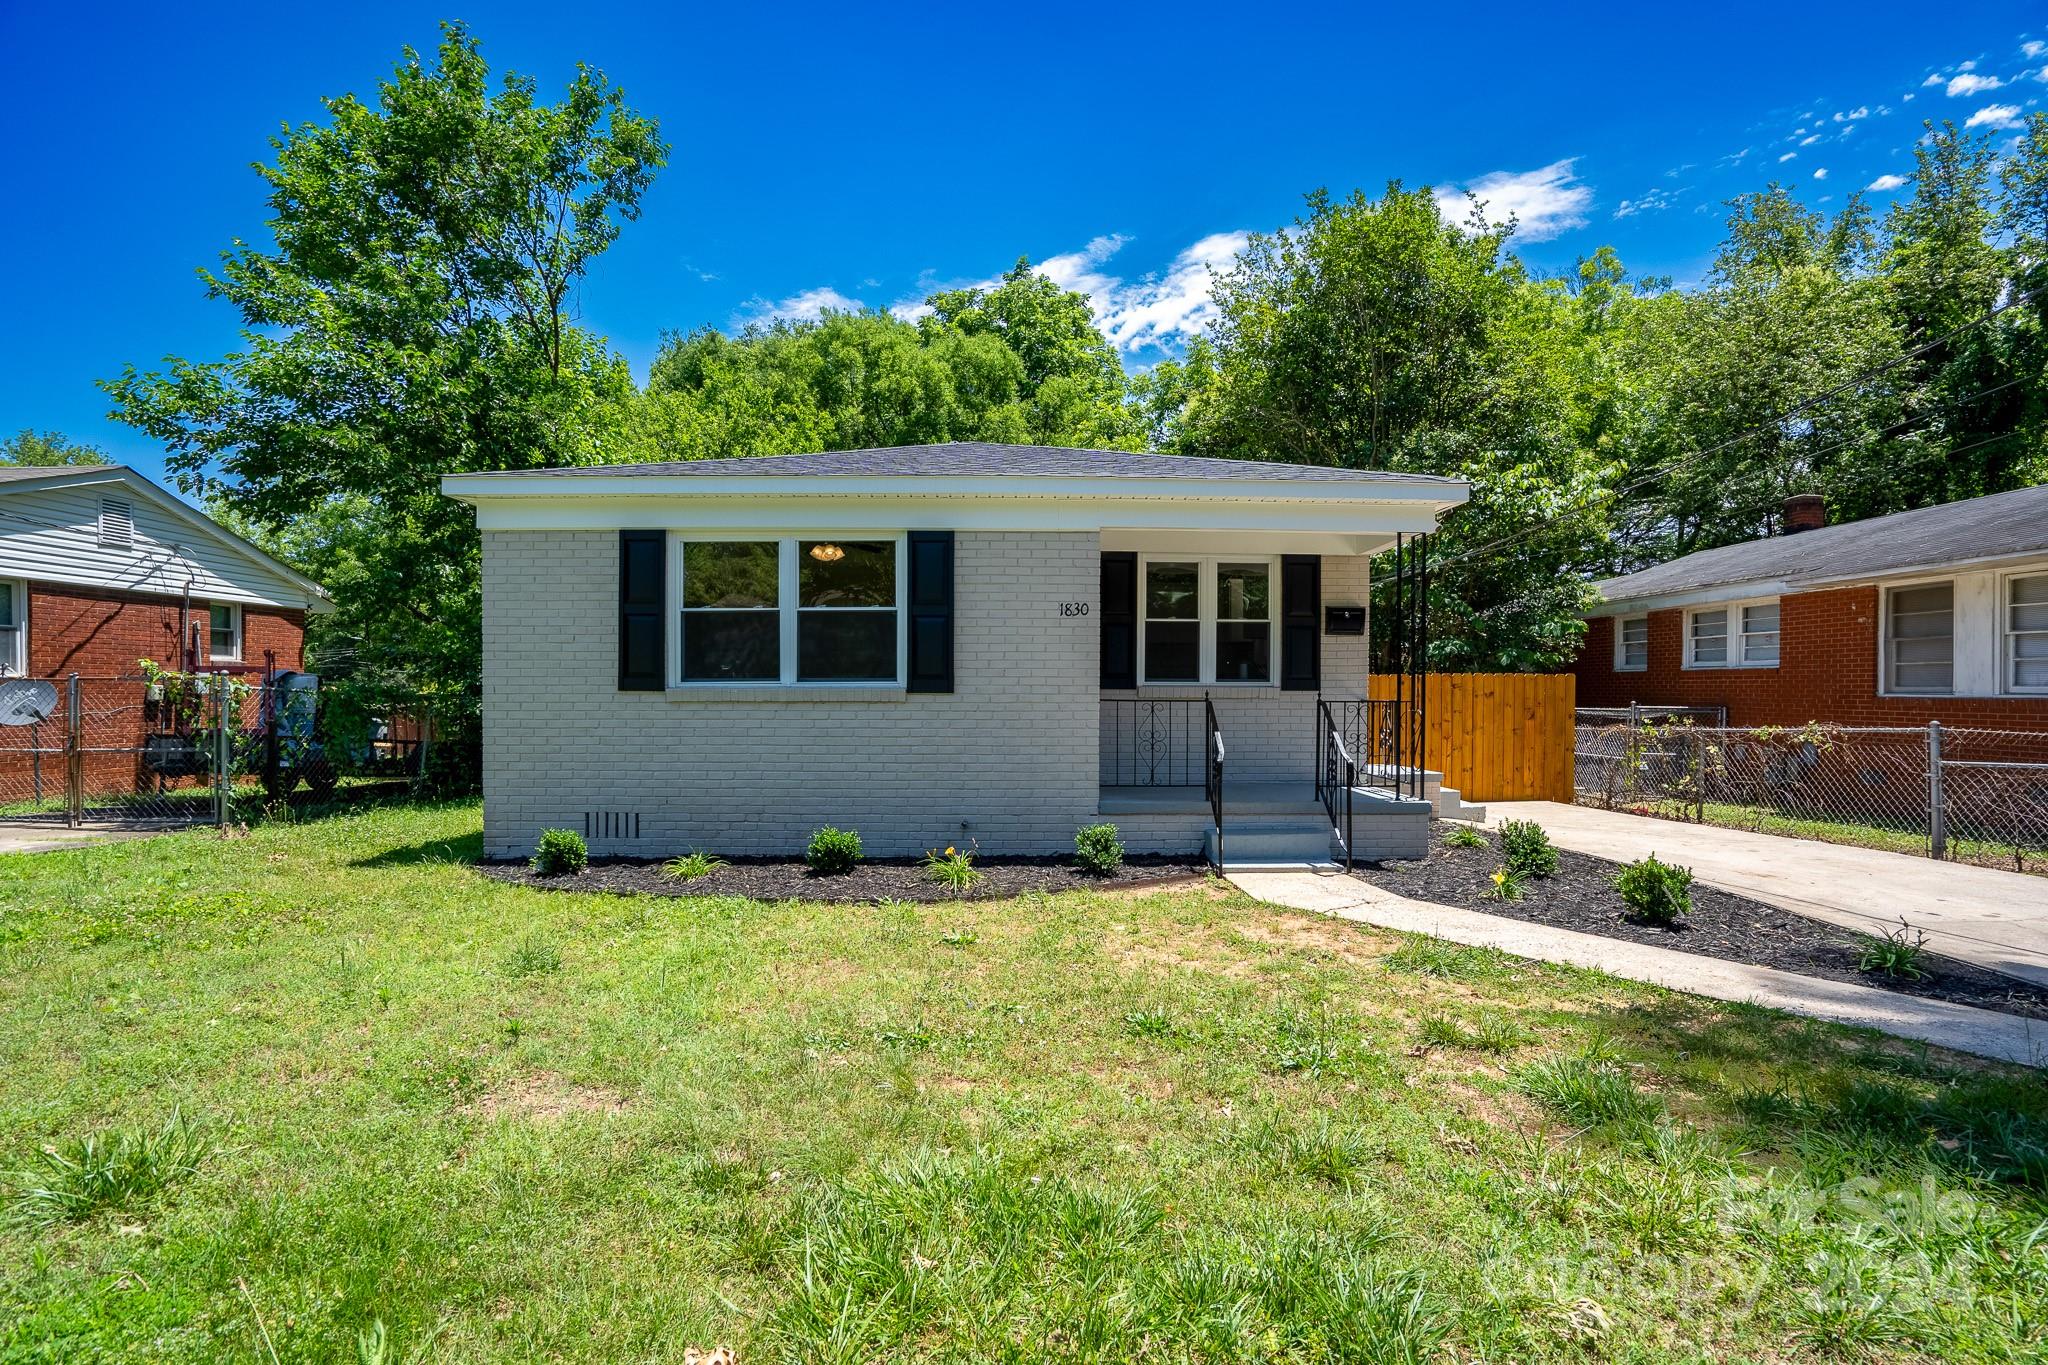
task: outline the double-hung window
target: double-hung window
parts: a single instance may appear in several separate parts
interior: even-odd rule
[[[1902,694],[1942,695],[1953,692],[1954,664],[1954,588],[1951,582],[1890,589],[1886,596],[1884,644],[1886,692]]]
[[[2004,608],[2004,652],[2006,690],[2018,693],[2048,693],[2048,573],[2007,578]]]
[[[241,635],[241,608],[236,604],[214,603],[208,607],[209,633],[209,657],[214,660],[239,660],[242,654]]]
[[[26,627],[27,600],[25,584],[16,580],[0,580],[0,676],[23,676],[27,672]]]
[[[1779,635],[1780,607],[1775,600],[1695,609],[1686,615],[1685,666],[1692,669],[1777,667],[1780,655]],[[1647,636],[1643,654],[1647,657]]]
[[[679,591],[677,677],[682,684],[886,684],[902,682],[902,538],[702,537],[678,536]]]
[[[1142,684],[1229,684],[1270,685],[1274,678],[1274,625],[1278,575],[1271,559],[1163,557],[1142,560]]]
[[[1646,671],[1649,659],[1649,618],[1643,615],[1619,618],[1616,623],[1614,669],[1619,672]]]

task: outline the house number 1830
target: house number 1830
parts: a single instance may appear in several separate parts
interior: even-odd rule
[[[1059,614],[1063,617],[1080,617],[1088,615],[1090,610],[1090,603],[1083,601],[1067,601],[1059,603]]]

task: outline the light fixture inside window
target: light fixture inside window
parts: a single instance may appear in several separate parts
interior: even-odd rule
[[[843,547],[832,543],[820,543],[811,546],[809,553],[811,557],[821,562],[829,563],[841,560],[845,554]]]

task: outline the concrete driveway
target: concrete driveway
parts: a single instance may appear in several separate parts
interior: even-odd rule
[[[34,853],[146,837],[189,825],[113,823],[89,824],[76,828],[53,822],[23,820],[19,821],[0,821],[0,853]]]
[[[1691,869],[1701,882],[1859,932],[1878,932],[1904,921],[1927,935],[1929,949],[2048,986],[2048,878],[1882,851],[1671,821],[1550,802],[1488,802],[1488,826],[1506,819],[1531,819],[1544,827],[1559,847],[1616,861],[1634,861],[1651,853]]]

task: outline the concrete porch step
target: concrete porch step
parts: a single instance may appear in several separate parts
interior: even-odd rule
[[[1223,852],[1227,859],[1226,868],[1254,865],[1298,867],[1331,863],[1333,834],[1319,810],[1313,818],[1234,818],[1226,813],[1223,831]],[[1204,834],[1204,853],[1213,861],[1217,860],[1216,831],[1212,828]]]

